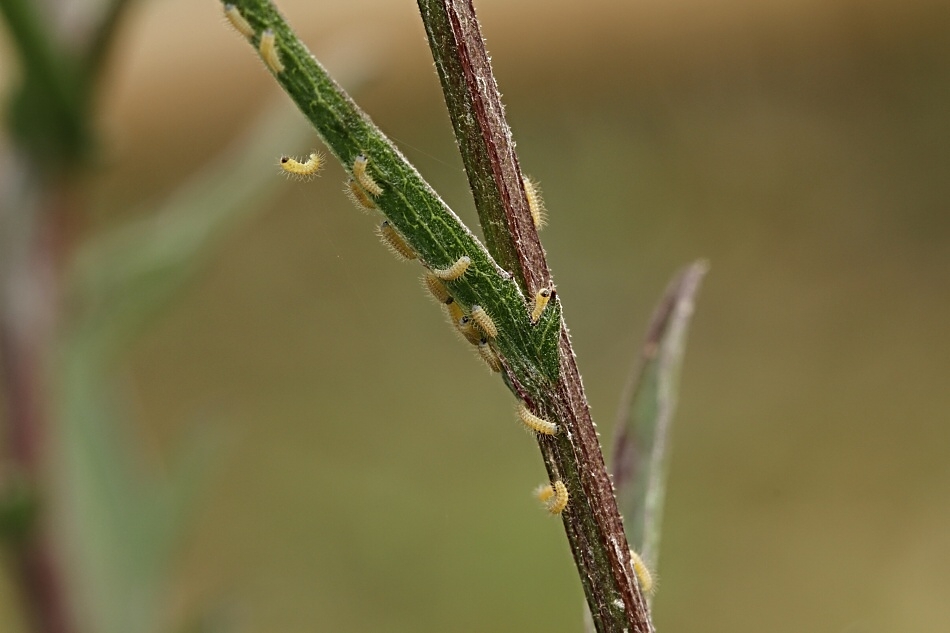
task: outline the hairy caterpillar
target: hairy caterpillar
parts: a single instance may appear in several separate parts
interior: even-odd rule
[[[416,259],[417,256],[414,250],[407,244],[405,240],[391,224],[388,220],[382,222],[377,229],[377,233],[382,240],[398,259],[405,261]]]
[[[518,407],[518,415],[525,427],[530,431],[536,434],[553,435],[557,433],[559,429],[557,424],[548,421],[530,412],[525,404],[521,402]]]
[[[367,157],[363,155],[359,155],[354,161],[352,168],[353,177],[366,192],[375,198],[382,194],[382,189],[369,174],[367,170],[368,161]]]
[[[377,208],[376,204],[370,197],[354,179],[351,178],[346,181],[346,188],[344,191],[352,203],[363,210],[373,210]]]
[[[552,514],[561,514],[567,507],[569,500],[569,495],[565,484],[560,479],[554,482],[553,486],[555,493],[554,497],[548,505],[548,511]]]
[[[523,184],[529,209],[535,227],[539,230],[545,226],[547,222],[547,214],[544,205],[539,186],[537,182],[528,177],[523,177]]]
[[[497,338],[498,331],[492,319],[482,307],[478,305],[472,305],[471,317],[486,336],[490,338]]]
[[[442,281],[453,281],[459,278],[464,274],[471,264],[471,259],[467,256],[462,256],[452,265],[444,269],[431,269],[432,274]]]
[[[422,278],[423,285],[430,294],[441,304],[448,304],[452,298],[448,290],[439,278],[430,272],[425,272]]]
[[[535,490],[535,495],[540,501],[546,505],[547,511],[553,515],[561,514],[566,509],[569,499],[569,495],[566,487],[562,480],[557,480],[551,485],[542,485]]]
[[[284,70],[284,66],[280,59],[279,53],[276,44],[276,37],[274,33],[271,29],[266,29],[261,36],[259,46],[259,52],[264,62],[274,74],[279,74]]]
[[[502,371],[501,361],[496,353],[485,338],[482,338],[477,345],[477,349],[480,356],[493,372],[497,373]]]
[[[536,324],[540,318],[552,295],[552,290],[549,288],[541,288],[538,292],[535,298],[535,304],[531,316],[531,323]]]
[[[453,300],[455,299],[449,296],[449,300],[445,302],[445,307],[451,322],[461,333],[460,323],[463,318],[466,318],[461,308],[458,303]]]
[[[324,164],[323,156],[317,152],[311,152],[307,161],[301,162],[292,157],[286,156],[281,157],[279,163],[282,170],[290,176],[303,180],[308,180],[317,174]]]
[[[546,504],[549,501],[555,496],[555,492],[553,486],[549,484],[542,484],[535,489],[534,496],[541,502]]]
[[[462,316],[457,322],[457,329],[468,342],[474,345],[478,345],[483,338],[481,333],[476,326],[474,320],[469,316]],[[452,305],[457,305],[453,303]]]
[[[231,4],[226,4],[224,8],[226,17],[234,29],[246,38],[251,38],[254,34],[254,30],[250,23],[243,16],[235,5]]]
[[[655,590],[655,583],[654,576],[639,555],[631,548],[630,552],[633,569],[638,581],[642,593],[649,595]]]

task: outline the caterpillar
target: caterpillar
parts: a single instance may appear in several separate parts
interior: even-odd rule
[[[639,555],[632,549],[630,549],[631,560],[634,572],[637,577],[640,589],[642,593],[649,595],[653,593],[655,589],[655,583],[654,576]]]
[[[542,485],[535,489],[535,497],[544,504],[548,510],[552,515],[562,513],[568,504],[569,499],[569,495],[566,487],[561,480],[557,480],[553,485]]]
[[[518,415],[525,427],[532,433],[544,435],[553,435],[558,433],[559,429],[558,425],[542,418],[530,412],[525,404],[521,402],[518,407]]]
[[[538,292],[535,298],[535,304],[531,316],[531,323],[536,324],[540,318],[552,295],[552,290],[549,288],[541,288]]]
[[[279,52],[276,46],[276,37],[272,29],[266,29],[261,36],[259,46],[259,52],[264,62],[274,74],[279,74],[284,70],[284,66],[280,59]]]
[[[286,156],[281,157],[279,163],[282,170],[290,176],[303,180],[308,180],[317,174],[324,164],[323,156],[317,152],[311,152],[307,161],[301,162],[292,157]]]
[[[422,278],[423,285],[428,292],[441,304],[447,304],[452,297],[447,289],[440,279],[430,272],[425,272]]]
[[[351,178],[346,181],[346,188],[344,191],[351,202],[362,210],[373,210],[377,208],[376,204],[370,197],[354,179]]]
[[[368,158],[363,155],[359,155],[354,161],[352,168],[353,177],[365,191],[373,197],[377,197],[381,194],[383,190],[367,172]]]
[[[468,342],[474,345],[478,345],[483,338],[481,333],[477,328],[473,319],[469,316],[462,316],[457,322],[457,329]],[[456,305],[454,302],[449,305]]]
[[[485,338],[481,338],[477,345],[477,349],[480,356],[493,372],[498,373],[502,371],[501,361],[496,353]]]
[[[553,486],[549,484],[542,484],[535,489],[534,496],[541,502],[546,504],[549,501],[555,496],[555,492]]]
[[[460,332],[459,324],[463,318],[466,318],[461,308],[458,303],[454,301],[454,298],[450,297],[445,303],[445,307],[451,322]]]
[[[541,194],[540,188],[537,182],[528,177],[523,177],[522,179],[528,205],[535,227],[539,230],[545,226],[547,222],[547,215]]]
[[[231,4],[226,4],[224,8],[226,17],[234,29],[246,38],[251,38],[254,34],[254,30],[250,23],[243,16],[235,5]]]
[[[471,317],[485,335],[491,338],[496,338],[498,333],[497,328],[492,319],[482,307],[478,305],[472,305]]]
[[[554,482],[553,486],[555,493],[553,498],[548,505],[548,511],[552,514],[561,514],[567,507],[569,500],[569,495],[565,484],[560,479]]]
[[[391,224],[388,220],[382,222],[377,229],[377,234],[384,243],[399,260],[406,261],[416,259],[417,255],[405,240]]]
[[[432,274],[442,281],[453,281],[459,278],[464,274],[471,264],[471,259],[467,256],[462,256],[452,265],[444,269],[431,269]]]

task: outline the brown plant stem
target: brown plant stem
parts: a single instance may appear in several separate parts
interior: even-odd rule
[[[471,0],[417,0],[423,20],[490,253],[504,267],[513,273],[528,297],[549,284],[551,278],[543,250],[529,212],[520,169],[491,66]],[[559,348],[560,364],[559,377],[546,396],[546,403],[567,429],[554,437],[539,437],[539,445],[549,474],[566,482],[572,494],[570,509],[561,515],[597,631],[606,632],[633,631],[647,633],[654,631],[647,607],[633,574],[626,537],[584,390],[565,322],[562,317]],[[522,399],[532,404],[532,396],[509,375],[513,387]]]

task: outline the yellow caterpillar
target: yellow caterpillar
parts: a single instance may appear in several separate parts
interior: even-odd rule
[[[547,222],[547,216],[539,186],[535,181],[528,177],[523,177],[523,183],[530,213],[535,227],[539,230],[545,226]]]
[[[491,347],[488,341],[484,338],[482,338],[477,345],[477,349],[480,356],[493,372],[497,373],[502,371],[501,361],[496,353]]]
[[[518,407],[518,415],[525,427],[530,431],[536,434],[549,435],[553,435],[557,433],[559,429],[557,424],[548,421],[530,412],[525,404],[521,402]]]
[[[286,156],[281,157],[279,163],[282,170],[289,175],[298,179],[307,180],[316,175],[323,166],[324,162],[322,155],[316,152],[312,152],[309,156],[308,160],[304,162],[299,161],[292,157]]]
[[[274,33],[271,29],[266,29],[261,36],[259,46],[259,52],[264,62],[274,74],[279,74],[284,70],[284,66],[280,59],[279,52],[276,46],[276,37]]]
[[[566,509],[569,499],[569,495],[566,487],[562,480],[557,480],[551,485],[542,485],[535,490],[535,495],[540,501],[546,505],[548,511],[553,515],[561,514]]]
[[[470,316],[463,315],[456,323],[457,329],[468,342],[474,345],[478,345],[483,338],[481,333],[475,325],[475,323]],[[452,305],[457,305],[453,303]]]
[[[382,222],[376,232],[384,243],[398,259],[405,261],[416,259],[417,255],[405,240],[391,224],[388,220]]]
[[[642,593],[646,595],[652,594],[655,589],[655,583],[654,576],[639,555],[631,548],[630,552],[633,569],[636,576]]]
[[[471,317],[484,334],[490,338],[496,338],[498,333],[497,328],[492,319],[482,307],[478,305],[472,305]]]
[[[552,290],[549,288],[541,288],[538,292],[535,298],[535,304],[531,316],[531,323],[536,324],[540,318],[552,295]]]
[[[351,178],[346,181],[346,188],[344,191],[351,202],[362,210],[373,210],[378,207],[369,196],[359,185],[354,179]]]
[[[432,274],[442,281],[453,281],[459,278],[464,274],[471,264],[471,259],[467,256],[462,256],[452,265],[444,269],[431,269]]]
[[[367,171],[368,159],[364,155],[360,155],[354,161],[352,168],[353,177],[365,191],[375,198],[382,194],[382,189],[369,174]]]
[[[254,30],[250,23],[243,16],[235,5],[231,4],[226,4],[224,8],[226,17],[232,26],[242,35],[246,38],[251,38],[254,34]]]

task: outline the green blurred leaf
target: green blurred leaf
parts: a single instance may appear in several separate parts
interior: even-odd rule
[[[62,42],[55,41],[55,21],[50,19],[41,3],[24,0],[0,0],[0,12],[9,30],[14,48],[18,54],[22,71],[20,81],[9,97],[8,120],[10,132],[20,148],[41,164],[61,167],[69,165],[71,160],[81,157],[87,152],[92,136],[89,128],[88,105],[89,88],[86,74],[79,68]]]
[[[103,633],[149,633],[168,629],[168,591],[173,555],[207,466],[212,446],[207,436],[186,438],[167,478],[148,467],[136,426],[129,421],[121,389],[115,385],[115,360],[143,328],[176,298],[213,254],[217,242],[265,206],[264,199],[281,179],[268,165],[271,157],[296,147],[303,136],[299,117],[283,106],[267,114],[247,139],[222,154],[229,159],[216,160],[169,199],[156,213],[89,242],[80,252],[69,277],[68,293],[76,310],[75,320],[63,333],[58,356],[57,408],[53,474],[55,522],[67,547],[68,571],[87,630]]]
[[[37,501],[34,489],[21,473],[11,467],[5,467],[0,472],[0,541],[7,541],[11,543],[18,543],[29,534],[37,513]]]
[[[654,313],[636,366],[625,389],[620,405],[611,465],[619,507],[623,516],[629,542],[649,567],[656,570],[670,443],[670,431],[676,406],[680,371],[689,323],[693,312],[694,299],[708,267],[706,261],[696,261],[678,274],[670,284]]]
[[[298,115],[283,104],[266,115],[248,137],[223,153],[226,159],[212,161],[210,166],[183,186],[153,214],[92,240],[78,254],[71,278],[70,294],[81,308],[78,324],[71,337],[95,337],[103,352],[113,352],[124,347],[155,316],[175,298],[184,286],[213,254],[213,247],[234,228],[264,207],[263,203],[281,180],[267,162],[297,146],[306,133]]]

